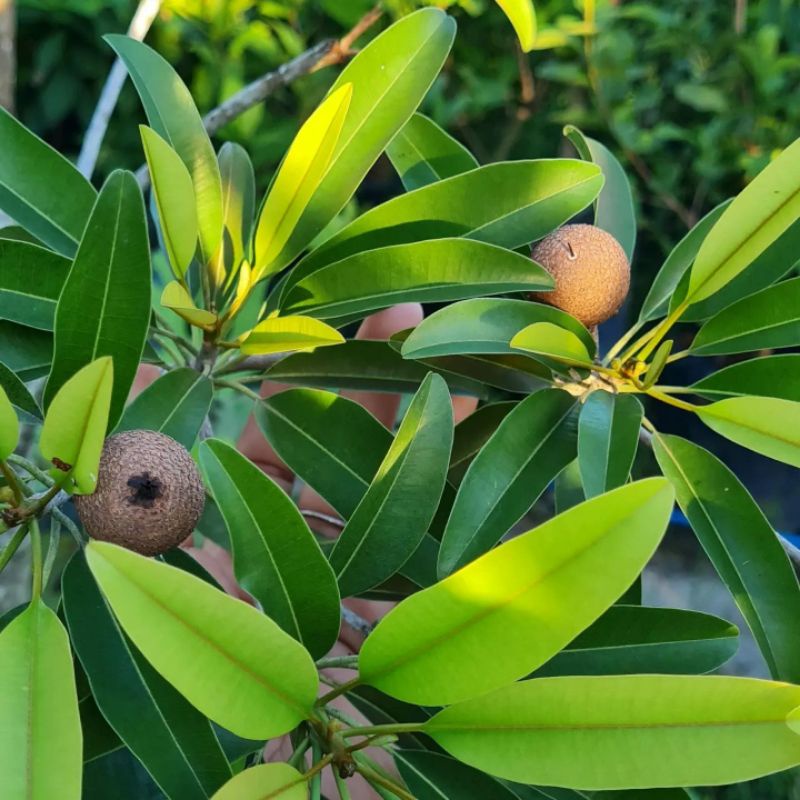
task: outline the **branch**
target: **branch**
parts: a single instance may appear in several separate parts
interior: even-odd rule
[[[341,604],[341,612],[342,620],[351,628],[358,633],[366,637],[373,631],[373,625],[343,604]]]
[[[107,78],[84,138],[76,167],[87,179],[91,177],[97,162],[100,150],[110,119],[127,76],[127,70],[120,58],[116,58]],[[127,32],[128,36],[139,41],[143,40],[159,11],[162,0],[140,0]]]

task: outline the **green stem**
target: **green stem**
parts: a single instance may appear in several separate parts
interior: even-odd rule
[[[0,573],[5,568],[18,549],[28,532],[28,525],[21,525],[17,529],[12,538],[0,555]]]
[[[333,772],[339,794],[340,800],[351,800],[351,796],[347,787],[346,782],[339,774],[337,770],[334,767]]]
[[[171,338],[167,338],[164,334],[158,331],[153,331],[152,336],[160,342],[165,352],[169,352],[170,356],[174,359],[176,366],[187,366],[191,361],[191,356],[187,361],[187,356],[175,342]]]
[[[358,655],[351,655],[349,656],[342,656],[323,658],[317,661],[316,664],[319,669],[333,668],[358,669]]]
[[[0,472],[6,480],[13,493],[16,506],[21,504],[24,500],[25,495],[17,475],[6,463],[4,460],[0,460]]]
[[[51,513],[54,519],[56,519],[70,532],[77,544],[81,547],[85,544],[84,539],[79,529],[71,519],[58,508],[54,508]]]
[[[29,475],[48,487],[53,485],[54,481],[50,475],[25,458],[15,454],[13,454],[8,457],[9,462],[18,466],[25,470]]]
[[[666,362],[667,364],[675,362],[689,356],[691,351],[687,350],[684,350],[676,353],[672,354],[668,357]]]
[[[608,365],[613,359],[641,329],[644,326],[645,322],[640,320],[629,329],[610,349],[602,360],[602,365]]]
[[[41,597],[43,585],[42,539],[37,517],[33,517],[30,521],[31,543],[31,554],[32,560],[31,564],[32,574],[32,600],[37,600]]]
[[[401,800],[415,800],[417,799],[402,786],[363,763],[357,763],[357,769],[360,774],[371,783],[379,785],[393,793]]]
[[[188,351],[192,356],[196,357],[200,354],[198,350],[182,336],[160,325],[158,325],[151,328],[152,333],[160,335],[171,340]]]
[[[637,358],[642,361],[645,361],[660,343],[669,330],[678,320],[689,306],[688,302],[684,301],[655,329],[655,333],[643,349],[637,354]]]
[[[358,736],[372,736],[419,732],[423,729],[424,723],[418,722],[413,723],[393,723],[371,726],[356,727],[341,731],[341,735],[346,738]]]
[[[294,750],[288,761],[289,764],[296,768],[298,768],[302,763],[302,759],[311,745],[310,738],[307,734],[299,743]]]
[[[51,517],[47,552],[44,560],[43,575],[43,585],[47,587],[51,575],[54,563],[58,553],[60,543],[61,531],[61,525],[60,520],[53,515]]]
[[[648,389],[646,394],[667,404],[687,411],[694,412],[698,411],[698,406],[692,404],[681,400],[673,396],[665,394],[657,389]]]
[[[314,743],[312,747],[312,760],[315,764],[303,776],[306,780],[310,782],[309,787],[310,800],[320,800],[321,796],[321,771],[332,760],[332,756],[328,755],[320,760],[321,751],[318,744]]]
[[[214,384],[221,387],[230,388],[241,393],[257,402],[262,402],[263,398],[257,393],[237,381],[219,379],[215,379]]]
[[[316,703],[317,706],[323,706],[354,688],[360,684],[360,677],[356,677],[338,686],[330,692],[318,699]],[[343,733],[347,736],[347,731]]]
[[[665,385],[655,385],[654,389],[665,394],[699,394],[698,390],[689,387],[685,387]]]

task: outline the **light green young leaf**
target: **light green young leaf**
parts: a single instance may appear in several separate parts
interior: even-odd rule
[[[796,467],[800,467],[800,403],[778,398],[742,396],[724,399],[698,408],[697,414],[704,423],[721,435],[754,451]]]
[[[160,299],[161,305],[171,310],[191,325],[204,329],[210,329],[216,324],[217,316],[212,312],[197,307],[192,297],[183,285],[176,281],[172,281],[165,286]]]
[[[196,252],[198,235],[197,212],[192,178],[180,157],[165,140],[149,127],[141,125],[139,129],[150,174],[159,217],[160,226],[167,255],[175,276],[179,279],[183,278]]]
[[[0,162],[0,209],[8,214],[21,226],[50,247],[65,256],[73,256],[96,198],[96,193],[92,186],[68,160],[22,125],[5,108],[0,108],[0,139],[3,143],[4,156]]]
[[[458,759],[496,776],[515,781],[593,790],[717,785],[745,781],[800,764],[800,742],[787,723],[787,716],[800,705],[800,686],[751,679],[715,676],[631,676],[543,678],[521,682],[443,710],[426,723],[422,730]]]
[[[114,367],[111,357],[106,356],[96,360],[84,367],[66,381],[53,398],[47,411],[40,436],[39,449],[44,458],[54,464],[56,475],[62,477],[64,472],[69,472],[74,491],[79,494],[91,494],[95,489],[101,452],[107,431],[113,383]]]
[[[465,147],[441,128],[433,120],[416,112],[391,142],[387,148],[386,153],[407,191],[411,191],[446,178],[472,170],[478,166],[477,160]]]
[[[125,64],[138,92],[151,126],[177,153],[188,170],[193,183],[201,254],[204,265],[211,261],[221,241],[223,221],[221,180],[217,158],[189,91],[176,72],[163,57],[146,45],[127,36],[114,34],[104,37]]]
[[[89,567],[123,628],[145,657],[187,700],[215,722],[244,738],[263,739],[283,735],[308,716],[315,699],[318,683],[316,668],[308,652],[270,619],[251,606],[220,591],[191,574],[109,543],[93,541],[86,548]]]
[[[510,342],[510,347],[533,353],[538,356],[545,356],[574,366],[591,367],[592,359],[584,343],[575,333],[550,322],[538,322],[526,327],[514,335]]]
[[[353,93],[352,84],[344,84],[330,94],[304,124],[291,144],[262,208],[255,234],[253,271],[254,282],[275,272],[273,264],[291,235],[327,171],[340,137]]]
[[[308,800],[307,779],[289,764],[277,762],[257,765],[243,770],[212,796],[212,800]]]
[[[495,0],[511,22],[518,37],[522,51],[527,52],[532,50],[536,41],[537,27],[536,15],[533,0]]]
[[[666,479],[654,478],[633,483],[575,507],[531,531],[506,542],[439,583],[404,600],[381,621],[360,650],[359,670],[363,681],[398,699],[425,705],[448,704],[476,696],[520,678],[545,663],[606,610],[631,585],[652,554],[666,529],[675,496]],[[560,599],[570,597],[568,605]]]
[[[235,574],[239,584],[257,600],[263,610],[288,633],[303,644],[315,658],[324,657],[336,641],[340,626],[339,594],[333,572],[303,517],[289,497],[256,466],[230,446],[219,440],[210,439],[200,445],[200,464],[205,479],[225,520],[232,544]]]
[[[82,777],[82,735],[69,639],[57,616],[40,600],[35,600],[1,632],[0,638],[0,718],[3,722],[0,732],[0,771],[3,797],[31,800],[80,800]]]
[[[327,324],[313,317],[301,316],[284,316],[265,319],[240,338],[239,351],[246,355],[267,354],[296,351],[308,351],[320,347],[340,344],[346,341],[339,331]]]
[[[692,268],[685,300],[696,303],[712,295],[740,273],[790,226],[800,217],[800,139],[797,139],[774,160],[735,198],[703,241]]]
[[[5,459],[15,451],[19,438],[19,422],[16,413],[4,388],[0,384],[0,461]]]

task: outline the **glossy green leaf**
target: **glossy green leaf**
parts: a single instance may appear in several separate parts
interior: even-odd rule
[[[703,241],[692,268],[686,299],[696,303],[712,295],[744,270],[800,216],[800,139],[798,139],[769,164],[733,201]]]
[[[751,395],[783,398],[800,403],[800,354],[783,354],[772,356],[758,357],[730,365],[697,381],[692,386],[699,394],[715,399],[720,395],[736,396]]]
[[[545,322],[558,326],[574,334],[590,354],[595,352],[595,343],[587,329],[573,317],[551,306],[530,301],[505,298],[474,298],[449,305],[436,311],[420,323],[404,342],[402,351],[405,358],[422,358],[436,356],[471,353],[503,354],[516,352],[509,343],[518,332],[533,324]]]
[[[341,333],[329,325],[312,317],[302,316],[287,316],[283,317],[271,317],[264,320],[243,336],[239,349],[244,354],[268,354],[292,351],[311,350],[321,347],[342,344],[345,340]]]
[[[501,422],[518,405],[512,401],[507,401],[488,404],[480,407],[456,425],[454,433],[454,439],[448,476],[448,481],[460,483],[467,469],[474,458],[494,433]]]
[[[287,733],[308,715],[317,693],[317,676],[313,661],[305,649],[258,610],[225,594],[192,575],[108,543],[93,541],[86,548],[89,567],[125,632],[154,668],[207,717],[240,736],[257,740]]]
[[[142,142],[150,173],[154,196],[158,212],[161,232],[169,261],[177,278],[184,276],[196,252],[198,241],[198,227],[194,188],[191,175],[178,154],[159,134],[142,124],[140,131]]]
[[[75,252],[97,194],[91,185],[68,160],[22,125],[5,108],[0,108],[0,139],[3,143],[4,157],[0,165],[0,209],[9,215],[20,225],[57,252],[71,257]]]
[[[692,800],[691,796],[683,788],[669,788],[665,789],[653,789],[643,790],[639,789],[629,790],[618,790],[596,793],[592,796],[597,800]]]
[[[554,504],[556,514],[560,514],[586,500],[581,478],[578,460],[577,457],[561,471],[554,481]]]
[[[256,420],[270,443],[281,458],[301,479],[316,491],[345,519],[349,519],[362,499],[393,441],[391,433],[360,404],[331,392],[300,388],[273,395],[255,409]]]
[[[279,169],[262,208],[255,232],[254,249],[254,279],[258,280],[279,270],[284,265],[279,262],[275,268],[275,259],[282,251],[327,172],[339,141],[353,94],[352,84],[343,84],[330,93],[303,125],[291,145]],[[309,242],[298,242],[296,246],[304,248]]]
[[[36,400],[25,385],[10,368],[0,361],[0,389],[4,390],[11,404],[23,411],[40,420],[42,419],[42,413]]]
[[[441,128],[433,120],[416,112],[390,143],[385,151],[407,191],[411,191],[441,180],[472,170],[478,166],[477,160],[465,147]]]
[[[643,409],[639,400],[632,394],[614,394],[603,390],[592,392],[582,405],[578,425],[578,456],[582,482],[586,497],[590,498],[609,490],[625,484],[628,480],[637,450],[639,433],[643,416]]]
[[[311,240],[329,224],[350,199],[369,169],[416,109],[438,74],[449,52],[455,33],[455,22],[439,9],[425,8],[402,18],[374,39],[350,61],[330,90],[330,95],[348,83],[353,85],[353,95],[348,114],[331,161],[312,200],[300,218],[282,252],[275,260],[275,268],[289,264]]]
[[[217,320],[216,314],[207,310],[198,308],[186,288],[176,281],[172,281],[165,286],[160,299],[161,305],[169,309],[193,326],[205,329],[212,329]]]
[[[181,368],[165,373],[144,390],[126,409],[116,431],[143,429],[159,431],[178,441],[188,449],[192,448],[210,408],[213,397],[213,387],[210,380],[204,375],[191,368]]]
[[[213,438],[200,445],[200,463],[204,478],[225,520],[233,550],[234,572],[239,584],[257,600],[263,610],[288,633],[304,645],[315,658],[326,654],[337,639],[340,625],[339,595],[334,574],[303,517],[289,497],[256,466],[230,446]]]
[[[786,716],[800,704],[800,687],[752,679],[714,676],[638,676],[543,678],[521,682],[443,710],[426,723],[424,731],[459,760],[494,775],[516,781],[585,789],[639,788],[727,784],[743,781],[800,764],[800,742],[786,723]]]
[[[778,349],[800,345],[800,278],[794,278],[777,284],[732,304],[707,321],[700,329],[691,345],[690,352],[695,355],[719,355],[746,352],[763,349]]]
[[[440,302],[462,299],[477,295],[548,289],[552,286],[552,279],[548,273],[525,256],[490,244],[463,239],[439,239],[376,249],[354,255],[317,271],[297,283],[286,296],[285,311],[293,313],[307,313],[323,318],[358,316],[402,302]]]
[[[69,472],[74,491],[79,494],[90,494],[95,490],[100,457],[107,430],[112,391],[114,370],[112,359],[106,356],[90,363],[66,381],[53,398],[47,411],[40,436],[39,449],[44,458],[53,464],[57,473],[63,477],[63,472]]]
[[[225,142],[219,151],[218,160],[222,183],[224,239],[224,243],[228,243],[230,252],[225,252],[228,248],[221,246],[215,261],[215,269],[213,273],[218,284],[222,283],[225,276],[237,268],[245,258],[249,258],[250,240],[254,224],[255,202],[255,178],[253,165],[247,152],[241,145],[233,142]]]
[[[364,251],[430,239],[461,238],[479,241],[510,249],[519,248],[549,233],[593,202],[604,181],[597,166],[576,160],[550,160],[508,162],[489,165],[432,184],[412,192],[401,195],[364,213],[306,257],[290,275],[283,296],[297,283],[323,267]],[[475,197],[492,197],[492,203],[475,203]]]
[[[594,204],[595,215],[594,224],[612,235],[620,243],[630,263],[632,259],[636,240],[637,226],[630,183],[621,164],[609,149],[599,141],[587,136],[575,126],[569,125],[564,128],[564,135],[572,142],[582,159],[595,163],[601,168],[605,180],[603,187]]]
[[[69,259],[35,244],[10,240],[0,240],[0,262],[2,266],[0,273],[0,318],[43,330],[52,330],[57,302],[71,266]]]
[[[289,764],[277,762],[258,765],[245,769],[233,778],[214,795],[212,800],[307,800],[308,796],[307,779]]]
[[[476,696],[520,678],[545,663],[587,627],[629,587],[649,559],[666,529],[675,495],[665,479],[655,478],[633,483],[575,507],[531,531],[508,541],[439,583],[404,600],[381,621],[362,646],[358,668],[363,681],[401,700],[429,705],[447,704]]]
[[[675,674],[701,674],[717,669],[735,654],[738,646],[738,628],[724,619],[694,611],[633,605],[614,605],[593,624],[537,671],[535,677],[566,675]]]
[[[221,240],[223,221],[221,180],[217,158],[189,91],[176,72],[163,57],[145,44],[126,36],[114,34],[104,37],[124,63],[138,92],[151,126],[177,153],[188,170],[193,184],[201,253],[204,263],[208,263],[216,252]]]
[[[639,316],[639,321],[650,321],[666,315],[670,307],[671,301],[683,279],[690,269],[705,238],[732,201],[728,200],[720,204],[702,218],[680,241],[672,250],[658,272],[642,305]]]
[[[438,563],[439,576],[448,575],[489,550],[520,520],[555,477],[576,456],[576,398],[559,389],[545,389],[530,396],[517,405],[503,420],[470,465],[461,484],[443,536]]]
[[[58,303],[55,320],[55,347],[52,366],[44,394],[44,405],[49,406],[60,387],[80,368],[103,356],[112,356],[114,361],[114,382],[109,419],[112,428],[120,417],[139,365],[150,321],[151,277],[148,235],[141,192],[132,173],[116,171],[108,178],[97,200]]]
[[[137,756],[167,797],[177,800],[205,800],[231,776],[231,770],[208,721],[155,672],[130,643],[111,613],[92,576],[82,553],[76,553],[64,573],[62,583],[64,608],[73,645],[84,669],[93,695],[105,718],[127,747]]]
[[[699,408],[697,414],[704,423],[721,435],[745,447],[761,454],[796,467],[800,467],[800,403],[773,397],[759,397],[742,396],[723,399]]]
[[[533,49],[536,40],[537,30],[536,15],[533,0],[495,0],[513,25],[523,51],[528,52]]]
[[[71,654],[68,636],[55,614],[40,600],[36,600],[5,628],[0,636],[0,717],[3,721],[0,737],[0,769],[3,796],[30,800],[81,800],[82,739]]]
[[[772,527],[745,487],[722,462],[706,450],[682,438],[658,434],[653,441],[654,451],[660,467],[675,487],[678,501],[703,547],[731,593],[751,629],[774,678],[796,682],[800,680],[800,641],[796,635],[796,622],[800,613],[800,591],[797,578]]]
[[[22,381],[29,381],[47,374],[52,360],[53,338],[50,333],[0,320],[0,352],[3,361]]]
[[[19,438],[19,422],[13,406],[4,388],[0,384],[0,461],[6,459],[16,448]]]
[[[452,406],[446,384],[440,376],[431,373],[423,382],[410,404],[397,432],[368,489],[348,520],[331,553],[330,559],[343,596],[349,596],[372,587],[394,574],[416,550],[433,519],[444,488],[452,444],[453,428]]]
[[[592,360],[590,355],[584,344],[577,335],[570,331],[550,322],[537,322],[523,329],[514,335],[510,342],[511,347],[533,353],[538,356],[543,356],[576,366],[591,366]]]

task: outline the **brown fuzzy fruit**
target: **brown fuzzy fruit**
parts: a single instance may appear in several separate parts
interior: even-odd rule
[[[592,225],[573,224],[563,226],[534,245],[531,251],[532,258],[549,272],[555,280],[554,291],[531,293],[531,299],[550,304],[574,316],[588,328],[606,321],[617,312],[627,296],[630,284],[630,267],[625,252],[615,238],[605,231]]]
[[[205,499],[204,487],[196,466],[187,450],[175,440],[164,434],[147,430],[132,430],[113,435],[106,440],[101,457],[96,491],[92,495],[76,496],[74,500],[78,514],[89,535],[96,539],[114,543],[148,556],[161,554],[175,547],[191,534],[203,510]]]

